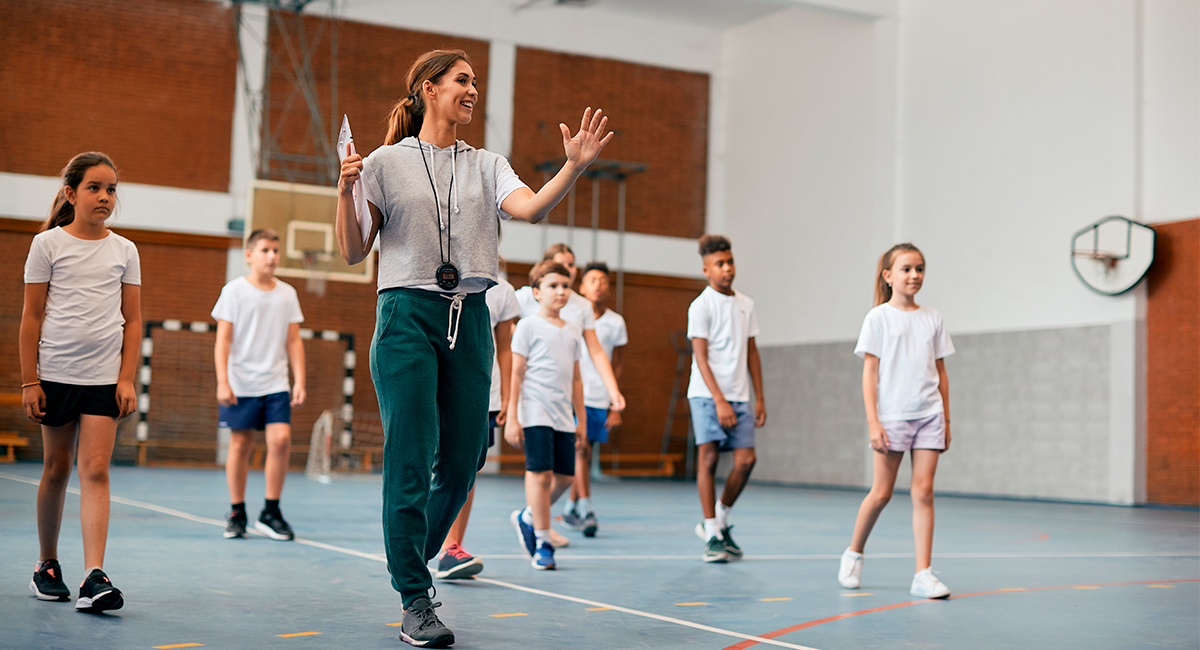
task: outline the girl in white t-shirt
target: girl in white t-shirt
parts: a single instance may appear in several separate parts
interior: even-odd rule
[[[47,221],[33,240],[25,268],[25,297],[19,337],[23,406],[27,417],[41,425],[44,465],[37,498],[37,520],[41,553],[29,588],[39,600],[66,601],[70,598],[57,557],[57,543],[69,475],[77,447],[85,573],[75,609],[92,612],[122,608],[124,598],[102,570],[109,518],[109,466],[115,442],[117,420],[136,410],[134,380],[141,329],[139,257],[132,242],[110,231],[106,224],[116,204],[117,174],[113,162],[103,153],[90,152],[76,155],[62,172],[63,182]]]
[[[873,487],[860,506],[850,547],[842,555],[838,578],[843,588],[860,588],[864,546],[875,523],[891,497],[897,473],[905,451],[911,452],[912,476],[913,529],[916,552],[916,571],[910,593],[920,598],[946,598],[951,590],[939,581],[930,569],[934,521],[933,482],[939,456],[950,447],[948,381],[943,359],[955,351],[939,313],[914,301],[922,285],[926,264],[922,253],[910,243],[894,245],[881,257],[876,277],[875,308],[868,312],[854,353],[864,359],[863,391],[874,461]]]

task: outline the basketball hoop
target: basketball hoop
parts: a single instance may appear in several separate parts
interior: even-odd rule
[[[1072,238],[1071,263],[1075,273],[1090,289],[1104,295],[1115,296],[1130,290],[1145,276],[1153,260],[1155,235],[1154,230],[1146,225],[1121,216],[1111,216],[1102,219],[1076,232]]]
[[[307,271],[314,272],[306,277],[306,292],[320,297],[325,296],[327,277],[332,261],[332,254],[322,250],[304,250],[302,258],[303,266]]]
[[[1103,272],[1106,276],[1112,274],[1117,267],[1118,262],[1124,257],[1111,252],[1100,250],[1073,250],[1073,255],[1077,257],[1088,257],[1102,267]]]

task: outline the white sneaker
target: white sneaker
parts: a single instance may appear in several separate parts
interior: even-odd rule
[[[861,585],[861,575],[863,563],[863,554],[854,552],[848,547],[844,552],[841,558],[838,579],[839,583],[846,589],[858,589]]]
[[[551,545],[555,548],[567,548],[570,544],[570,540],[551,528],[550,535],[550,539]]]
[[[949,597],[951,593],[950,589],[939,580],[929,567],[915,574],[910,591],[911,595],[919,598],[936,599]]]

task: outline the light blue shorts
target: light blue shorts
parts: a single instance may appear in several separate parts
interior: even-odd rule
[[[755,448],[755,419],[752,405],[747,402],[729,402],[737,417],[737,423],[733,429],[722,429],[716,413],[715,402],[712,398],[688,398],[692,424],[697,444],[701,445],[714,442],[718,443],[719,449],[723,451],[740,448]]]

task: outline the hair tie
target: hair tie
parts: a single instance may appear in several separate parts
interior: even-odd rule
[[[415,103],[417,97],[413,94],[409,94],[407,97],[408,100]]]

